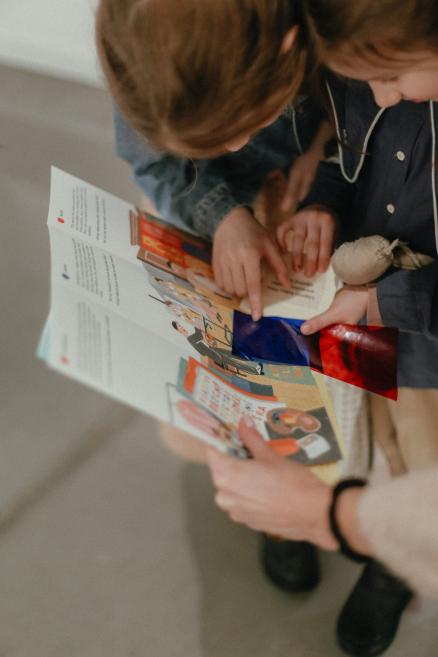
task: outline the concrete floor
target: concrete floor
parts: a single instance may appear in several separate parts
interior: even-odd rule
[[[1,341],[0,361],[0,657],[333,657],[340,654],[334,643],[334,624],[339,609],[357,575],[358,569],[336,556],[322,556],[324,578],[320,589],[312,595],[288,596],[272,588],[258,568],[258,537],[240,526],[232,525],[213,505],[209,478],[201,466],[186,465],[168,454],[157,440],[155,423],[45,369],[33,355],[48,307],[49,262],[48,237],[45,225],[49,193],[49,167],[51,163],[134,202],[138,198],[126,168],[112,156],[111,109],[105,92],[0,67],[0,197],[1,201],[0,244]],[[407,613],[396,641],[387,654],[391,657],[436,657],[438,605],[423,601],[420,611]]]

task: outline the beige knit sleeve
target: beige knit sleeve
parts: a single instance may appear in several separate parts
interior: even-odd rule
[[[374,548],[376,557],[396,574],[409,583],[416,591],[438,599],[438,467],[401,476],[386,483],[368,488],[361,498],[359,509],[359,522],[361,530]]]

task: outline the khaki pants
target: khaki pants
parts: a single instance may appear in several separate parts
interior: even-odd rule
[[[392,474],[396,475],[422,468],[438,463],[438,389],[422,389],[400,388],[398,398],[396,402],[375,395],[371,395],[370,409],[371,407],[372,434],[374,438],[380,445],[388,461]]]

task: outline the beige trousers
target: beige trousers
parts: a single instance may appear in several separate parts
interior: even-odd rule
[[[373,437],[380,445],[388,461],[392,474],[396,475],[426,467],[438,463],[438,389],[422,389],[400,388],[398,398],[396,402],[374,395],[370,395],[371,400],[370,405]]]

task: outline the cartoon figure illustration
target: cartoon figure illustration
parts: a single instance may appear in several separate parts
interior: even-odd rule
[[[284,456],[293,456],[300,452],[302,446],[299,439],[295,434],[298,431],[308,434],[316,431],[321,428],[321,423],[313,416],[309,413],[300,409],[288,408],[278,408],[269,411],[266,418],[266,426],[271,439],[269,444],[275,452]]]
[[[150,281],[152,280],[153,276],[157,276],[166,280],[170,280],[175,283],[181,286],[194,291],[193,285],[184,277],[180,276],[171,269],[171,262],[166,259],[162,258],[148,252],[147,257],[143,262],[143,266],[147,273]]]
[[[197,264],[200,269],[211,270],[211,245],[207,242],[175,227],[164,223],[152,215],[137,209],[136,213],[129,211],[130,231],[130,240],[132,245],[137,245],[141,247],[137,257],[144,260],[148,258],[150,253],[160,258],[180,262],[184,268]]]
[[[316,409],[312,412],[291,408],[279,408],[270,410],[267,415],[265,423],[270,439],[269,444],[275,452],[284,456],[294,456],[303,462],[315,462],[331,451],[332,447],[328,439],[332,430],[327,425],[324,419],[320,420],[318,416],[324,409]],[[328,429],[329,434],[325,435]],[[321,430],[321,434],[316,433]]]
[[[209,292],[214,294],[223,299],[232,300],[232,296],[226,294],[222,289],[218,287],[213,278],[208,277],[202,272],[198,271],[193,268],[184,268],[177,264],[169,261],[167,264],[171,272],[178,276],[185,278],[193,285],[194,289],[202,293]]]
[[[321,427],[319,420],[309,413],[302,410],[289,408],[280,408],[269,411],[266,421],[267,427],[270,433],[274,436],[292,436],[298,428],[305,433],[317,432]]]
[[[183,418],[190,424],[197,429],[206,433],[212,437],[224,443],[230,448],[234,448],[239,446],[236,442],[231,428],[200,407],[192,401],[187,399],[177,401],[177,409]]]
[[[210,319],[204,317],[204,331],[208,339],[210,344],[223,345],[230,350],[232,346],[232,338],[233,336],[232,331],[226,320],[219,316],[219,322],[214,322]],[[231,324],[232,318],[230,322]]]
[[[164,304],[170,312],[178,318],[196,328],[202,331],[204,330],[204,320],[202,315],[192,310],[186,306],[175,301],[169,299],[165,299]]]
[[[243,361],[235,357],[228,351],[219,347],[212,347],[209,343],[208,339],[202,331],[195,327],[195,332],[190,335],[188,330],[180,323],[174,321],[171,326],[186,338],[195,350],[202,356],[209,358],[218,366],[226,370],[240,374],[243,372],[253,375],[263,375],[263,364],[252,361]]]
[[[153,268],[149,265],[147,269],[150,282],[157,292],[157,296],[149,294],[150,298],[165,304],[172,313],[185,322],[195,326],[204,332],[210,346],[218,345],[230,351],[232,343],[232,314],[226,307],[219,308],[212,304],[208,298],[194,291],[190,283],[186,283],[191,287],[185,287],[179,283],[181,279],[177,279],[167,271],[163,276],[157,276]]]
[[[183,287],[171,281],[154,276],[151,281],[151,283],[159,293],[164,295],[166,291],[172,295],[177,301],[184,305],[188,305],[214,322],[221,322],[222,318],[207,298],[193,291]]]

